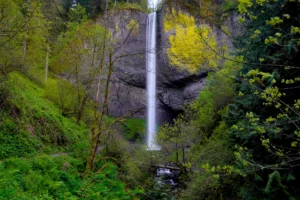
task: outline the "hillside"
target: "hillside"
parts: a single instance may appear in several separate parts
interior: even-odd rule
[[[201,200],[294,200],[299,199],[300,161],[299,155],[300,135],[300,74],[299,70],[300,56],[300,0],[213,0],[140,1],[56,0],[0,0],[0,199],[151,199],[172,200],[176,199]]]
[[[83,176],[85,169],[85,160],[87,156],[89,132],[88,126],[82,122],[79,126],[75,120],[62,116],[60,110],[57,105],[47,99],[47,87],[41,86],[22,75],[18,73],[11,73],[6,81],[6,88],[8,92],[2,108],[0,123],[1,144],[0,157],[1,162],[0,165],[1,170],[0,177],[0,197],[3,199],[75,199],[79,198],[92,199],[100,197],[103,199],[131,199],[138,191],[133,191],[125,190],[125,186],[117,177],[117,166],[112,162],[100,162],[98,165],[99,171],[87,176]],[[58,81],[56,78],[51,81]]]

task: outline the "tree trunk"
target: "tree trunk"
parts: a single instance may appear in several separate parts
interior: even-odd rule
[[[100,137],[103,131],[103,125],[102,123],[105,111],[106,106],[107,108],[107,103],[109,91],[109,86],[110,80],[113,70],[113,63],[112,58],[112,54],[110,51],[109,60],[109,69],[106,83],[105,94],[104,100],[100,116],[99,129],[99,131],[97,135],[97,139],[96,146],[94,150],[94,156],[92,162],[94,162],[95,154],[96,153],[98,148],[99,148],[100,142]]]
[[[82,112],[83,114],[84,109],[87,99],[88,98],[87,93],[86,93],[82,100],[80,105],[79,106],[77,113],[77,123],[79,124],[80,121],[82,117]],[[92,58],[92,62],[91,66],[92,70],[94,68],[95,58],[96,50],[96,46],[94,45]],[[90,78],[89,76],[89,81],[87,87],[86,86],[85,91],[88,91],[90,89],[93,82],[94,75],[93,77],[93,74]]]
[[[47,83],[48,76],[48,72],[49,60],[49,42],[47,42],[46,56],[45,71],[45,82]]]
[[[27,45],[26,34],[23,39],[22,55],[22,61],[25,62],[26,53]]]
[[[94,106],[94,120],[92,130],[92,134],[91,145],[89,150],[89,154],[86,166],[85,172],[89,172],[90,171],[93,169],[94,160],[96,152],[95,149],[96,149],[97,137],[96,131],[97,127],[98,120],[98,116],[97,114],[99,105],[99,101],[101,78],[101,72],[104,65],[105,58],[106,40],[106,33],[105,31],[104,39],[104,43],[102,49],[102,53],[100,61],[100,74],[99,74],[97,90]],[[101,120],[99,126],[101,128]],[[97,129],[99,130],[97,131],[101,131],[101,129]]]
[[[184,143],[184,142],[182,139],[182,155],[183,159],[182,157],[183,161],[183,165],[184,164],[186,163],[185,156]]]
[[[178,148],[177,137],[176,140],[175,144],[176,152],[176,163],[179,163],[179,157],[178,152]]]
[[[86,172],[88,172],[92,170],[93,168],[94,162],[96,155],[98,149],[100,144],[100,137],[103,132],[103,123],[102,123],[105,111],[105,107],[107,106],[107,102],[109,90],[109,83],[111,75],[112,75],[113,64],[111,61],[109,68],[109,70],[106,83],[105,94],[104,100],[100,116],[99,122],[98,121],[94,121],[94,125],[98,123],[97,122],[99,123],[97,134],[96,133],[96,127],[97,126],[93,127],[93,135],[91,143],[91,146],[89,151],[89,155],[86,167]],[[98,85],[97,96],[98,96],[100,88],[100,77],[99,79]],[[96,101],[95,106],[95,110],[98,108],[98,105]],[[99,118],[95,115],[95,111],[94,112],[94,118],[98,119]]]
[[[24,33],[23,41],[22,50],[22,61],[25,63],[27,48],[27,42],[28,26],[28,21],[25,25],[24,30],[25,30]],[[28,0],[28,7],[31,8],[31,0]],[[29,20],[28,18],[27,20]]]
[[[75,62],[75,74],[76,84],[77,94],[77,98],[78,104],[76,108],[76,112],[74,112],[78,114],[79,108],[81,104],[81,98],[80,89],[79,76],[79,72],[78,59],[76,55]],[[79,123],[78,120],[77,123]]]
[[[108,10],[108,6],[109,0],[104,1],[106,2],[105,8],[106,12]]]
[[[84,171],[88,172],[92,170],[93,166],[93,158],[95,157],[94,153],[95,154],[94,150],[96,146],[97,137],[96,132],[97,125],[98,119],[97,112],[99,105],[99,98],[100,88],[101,78],[99,75],[98,81],[97,92],[95,101],[94,106],[94,120],[92,130],[92,134],[91,145],[89,151],[89,155],[86,166],[86,170]]]
[[[90,172],[93,168],[93,164],[96,151],[95,153],[94,149],[96,148],[97,136],[96,132],[98,119],[98,115],[97,115],[99,104],[99,100],[101,81],[101,73],[102,67],[104,63],[105,53],[104,54],[105,46],[104,44],[103,48],[102,57],[100,63],[100,72],[98,80],[97,91],[95,100],[94,105],[94,118],[92,130],[92,134],[91,145],[89,150],[89,154],[86,166],[85,172]]]

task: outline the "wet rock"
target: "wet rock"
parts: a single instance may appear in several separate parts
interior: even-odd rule
[[[117,56],[122,57],[115,62],[113,77],[111,82],[108,106],[108,110],[110,115],[118,117],[132,111],[146,106],[146,61],[145,57],[146,49],[146,28],[147,14],[134,10],[127,10],[113,14],[116,16],[112,18],[112,29],[117,25],[119,31],[114,35],[121,41],[126,39]],[[194,74],[190,74],[189,72],[182,70],[170,65],[167,53],[169,46],[169,36],[175,33],[164,31],[164,8],[158,13],[157,38],[157,99],[158,115],[157,117],[159,122],[171,121],[174,116],[183,111],[184,105],[190,102],[197,97],[204,86],[208,70],[201,70]],[[217,38],[219,44],[226,42],[232,47],[229,36],[215,27],[212,28]],[[129,34],[128,25],[132,19],[138,21],[138,30],[133,33]],[[226,22],[230,30],[234,30],[237,17],[232,15]],[[132,117],[146,118],[146,109],[136,114]],[[122,55],[128,55],[123,58]]]

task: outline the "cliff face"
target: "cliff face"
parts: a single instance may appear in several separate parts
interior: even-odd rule
[[[145,40],[146,36],[146,23],[147,15],[135,10],[125,10],[117,13],[110,13],[111,20],[106,20],[114,31],[115,35],[112,36],[119,41],[116,48],[120,48],[115,56],[115,57],[119,57],[114,64],[114,68],[110,84],[109,92],[108,107],[107,111],[109,115],[118,117],[138,109],[145,107],[146,103],[146,92],[145,85],[146,81],[145,58],[145,51],[146,45]],[[145,112],[144,110],[134,115],[136,117],[143,118]],[[130,24],[135,27],[134,28],[130,28]]]
[[[118,25],[117,37],[123,41],[119,54],[122,58],[116,62],[110,88],[108,110],[108,114],[114,116],[120,116],[144,106],[144,110],[134,115],[134,117],[145,118],[146,114],[146,62],[145,58],[146,46],[146,29],[147,15],[138,11],[133,11],[127,10],[115,15],[112,24]],[[170,65],[166,51],[169,46],[169,37],[171,33],[164,32],[164,9],[158,13],[157,24],[157,94],[158,120],[160,123],[171,120],[174,116],[183,111],[183,105],[196,98],[203,87],[205,83],[205,78],[207,75],[208,71],[200,71],[195,74],[191,74],[186,71],[182,71],[175,67]],[[214,32],[217,37],[218,42],[226,41],[230,44],[228,37],[222,32],[213,27]],[[137,23],[136,29],[131,32],[127,25],[133,20]],[[229,18],[228,23],[231,30],[233,26],[229,23],[235,23],[233,18]]]

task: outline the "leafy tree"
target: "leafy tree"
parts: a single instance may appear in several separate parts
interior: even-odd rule
[[[168,56],[172,64],[187,70],[193,73],[194,72],[201,68],[217,68],[217,57],[214,51],[217,51],[217,44],[214,36],[210,27],[202,24],[198,27],[196,26],[194,18],[180,12],[176,13],[174,10],[172,13],[167,13],[165,17],[165,31],[175,30],[176,34],[169,37],[170,47],[167,51]]]
[[[44,62],[46,55],[46,50],[47,46],[46,41],[46,37],[48,34],[48,23],[44,16],[41,9],[43,4],[38,0],[31,0],[27,2],[29,3],[23,5],[23,9],[25,10],[25,20],[28,22],[25,27],[23,35],[23,58],[26,66],[33,68],[41,67]]]
[[[2,0],[0,2],[0,7],[1,11],[0,16],[0,28],[1,26],[0,35],[0,64],[1,74],[6,74],[13,70],[20,69],[22,64],[21,57],[22,59],[21,42],[22,39],[21,34],[26,23],[26,22],[23,18],[23,14],[22,14],[20,5],[16,1]]]
[[[78,0],[78,3],[85,7],[87,11],[88,14],[92,16],[94,16],[103,11],[104,11],[106,2],[107,2],[109,1],[93,0]]]
[[[70,24],[70,30],[63,34],[60,38],[56,48],[56,55],[52,61],[51,67],[57,74],[66,73],[69,80],[73,80],[73,84],[75,85],[77,96],[77,102],[74,106],[74,111],[78,123],[81,119],[88,99],[88,94],[91,93],[92,85],[96,83],[96,77],[102,74],[104,69],[104,51],[108,42],[107,38],[109,37],[106,29],[91,21],[87,21],[87,17],[85,14],[85,9],[78,4],[77,7],[71,10],[70,17],[72,20]]]
[[[50,79],[47,81],[46,88],[46,92],[45,94],[47,98],[55,103],[60,108],[62,116],[70,116],[74,115],[74,105],[76,105],[76,88],[69,83],[68,81],[62,80],[56,80]]]
[[[226,133],[229,128],[223,117],[228,111],[227,105],[231,102],[235,95],[234,88],[236,84],[234,79],[240,66],[231,61],[227,61],[224,65],[223,69],[209,74],[206,85],[199,95],[199,97],[186,108],[184,114],[178,117],[173,124],[168,124],[161,127],[158,137],[162,150],[162,154],[166,156],[161,159],[164,161],[170,161],[177,164],[185,175],[183,178],[188,188],[182,195],[182,198],[197,199],[206,199],[226,198],[231,199],[234,195],[226,190],[227,185],[234,185],[232,177],[220,179],[221,175],[232,173],[233,169],[232,165],[234,161],[234,156],[231,139]],[[238,57],[233,59],[240,60]]]
[[[0,2],[1,11],[3,9],[1,20],[1,31],[0,38],[1,42],[0,47],[1,61],[0,59],[1,67],[1,71],[4,73],[8,73],[14,70],[23,70],[32,71],[40,68],[45,59],[46,51],[46,36],[48,33],[48,22],[45,18],[41,10],[42,5],[39,0],[21,1],[8,1],[4,0]]]
[[[249,182],[240,189],[240,195],[245,199],[259,199],[258,195],[264,196],[265,199],[295,199],[300,198],[296,191],[294,179],[299,179],[298,161],[299,147],[298,143],[299,137],[299,109],[298,105],[299,95],[296,91],[299,86],[298,78],[299,74],[299,18],[299,2],[282,0],[278,1],[262,1],[240,0],[238,8],[242,16],[239,22],[245,22],[245,32],[236,40],[236,45],[239,49],[238,54],[244,56],[244,64],[238,79],[237,96],[233,104],[229,105],[228,123],[232,128],[230,132],[236,143],[236,151],[237,167]],[[249,192],[256,194],[252,196]]]

